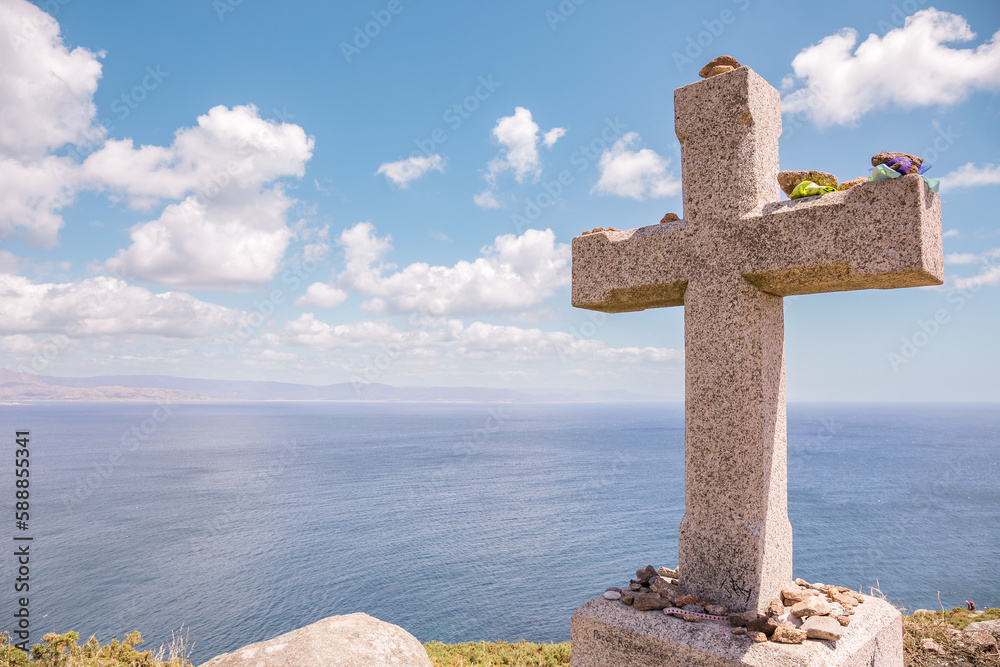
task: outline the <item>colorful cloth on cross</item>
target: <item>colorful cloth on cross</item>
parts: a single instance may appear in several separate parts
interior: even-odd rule
[[[821,186],[811,181],[806,180],[798,184],[794,189],[790,195],[790,199],[794,199],[825,194],[836,191],[836,188],[829,186]]]

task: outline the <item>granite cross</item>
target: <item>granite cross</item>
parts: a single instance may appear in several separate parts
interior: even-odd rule
[[[685,356],[685,513],[679,533],[681,587],[733,610],[761,610],[792,581],[792,530],[787,516],[786,437],[783,300],[785,296],[851,290],[937,285],[943,282],[940,201],[917,175],[863,184],[846,191],[781,203],[777,179],[781,114],[779,93],[751,69],[743,67],[675,90],[675,130],[681,146],[684,219],[631,230],[590,233],[573,239],[572,305],[611,313],[683,305]]]

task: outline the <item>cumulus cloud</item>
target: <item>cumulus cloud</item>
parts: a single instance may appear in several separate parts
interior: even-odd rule
[[[0,274],[0,312],[4,313],[0,326],[0,335],[66,332],[74,337],[131,334],[150,334],[174,338],[197,338],[234,326],[242,314],[238,311],[201,301],[185,293],[169,292],[157,294],[143,288],[129,285],[120,279],[109,277],[97,277],[70,283],[34,283],[21,276]]]
[[[378,237],[372,224],[364,221],[343,232],[338,241],[345,251],[346,269],[337,277],[337,286],[357,292],[369,297],[361,306],[371,312],[429,313],[434,315],[465,314],[524,309],[537,305],[570,282],[570,250],[567,244],[556,244],[553,231],[528,230],[520,236],[500,235],[492,244],[481,249],[482,256],[472,261],[460,261],[453,266],[435,266],[425,263],[413,263],[400,270],[384,261],[392,246],[390,237]]]
[[[945,44],[969,42],[976,37],[967,21],[961,16],[929,8],[907,17],[903,27],[891,30],[883,37],[872,34],[855,49],[859,36],[856,30],[846,28],[799,53],[792,62],[795,80],[805,86],[784,97],[783,108],[785,112],[807,114],[819,126],[854,124],[865,114],[878,109],[888,109],[894,112],[910,107],[956,104],[975,90],[1000,90],[1000,30],[985,43],[973,49],[956,49]]]
[[[309,313],[287,324],[274,338],[273,344],[309,348],[322,351],[370,349],[391,351],[393,357],[429,363],[447,359],[459,359],[464,365],[480,359],[494,365],[500,362],[507,364],[547,362],[570,362],[577,364],[681,364],[684,352],[668,348],[634,347],[613,348],[601,340],[580,338],[567,331],[554,331],[493,324],[477,321],[466,324],[462,320],[444,317],[427,317],[411,320],[412,327],[403,331],[389,322],[368,320],[345,324],[327,324]]]
[[[228,108],[219,105],[197,119],[197,126],[178,130],[171,146],[133,146],[131,139],[110,141],[100,150],[89,156],[82,166],[83,179],[94,188],[105,189],[126,200],[132,208],[147,208],[169,200],[182,200],[168,205],[157,219],[138,224],[130,230],[131,244],[106,263],[107,269],[185,289],[239,290],[263,285],[275,275],[293,234],[286,221],[293,202],[277,179],[302,176],[315,144],[299,126],[262,119],[253,105]]]
[[[334,308],[347,300],[348,294],[343,290],[327,284],[318,282],[310,285],[307,290],[306,293],[296,299],[294,305],[305,308]]]
[[[101,142],[105,134],[104,128],[95,123],[96,109],[93,99],[102,71],[99,54],[80,47],[70,50],[64,45],[58,23],[50,16],[27,0],[7,0],[0,3],[0,25],[4,26],[5,36],[0,42],[0,123],[0,237],[21,233],[33,244],[50,247],[56,245],[63,221],[58,211],[72,202],[76,188],[71,159],[54,157],[51,152],[66,145]]]
[[[980,167],[972,163],[967,163],[956,170],[941,177],[941,189],[949,191],[964,188],[994,185],[1000,185],[1000,165],[987,164]]]
[[[444,172],[444,160],[438,153],[426,157],[418,156],[395,162],[382,163],[375,174],[384,174],[398,188],[407,189],[410,183],[420,178],[430,171],[434,170]]]
[[[542,169],[538,147],[540,143],[550,148],[567,132],[564,128],[554,128],[542,134],[539,126],[533,119],[531,111],[522,107],[516,107],[514,115],[500,118],[491,133],[501,148],[500,153],[488,163],[487,173],[483,176],[489,185],[488,189],[478,194],[474,199],[476,204],[483,208],[499,208],[500,204],[495,195],[498,177],[508,171],[513,172],[516,183],[523,183],[530,178],[534,182],[540,177]]]
[[[657,198],[676,195],[681,191],[681,181],[668,171],[670,162],[649,148],[633,151],[628,149],[642,141],[636,132],[629,132],[617,141],[611,148],[604,151],[599,161],[600,177],[592,192],[642,200],[647,196]]]

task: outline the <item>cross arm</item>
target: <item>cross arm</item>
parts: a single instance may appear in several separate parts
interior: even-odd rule
[[[572,244],[572,306],[611,313],[643,310],[650,308],[682,305],[689,275],[689,258],[687,250],[691,229],[682,221],[623,231],[599,232],[574,238]]]
[[[849,190],[807,199],[767,204],[759,215],[749,216],[740,222],[737,231],[747,252],[742,269],[744,277],[763,291],[778,296],[865,289],[883,289],[935,285],[943,283],[943,254],[941,228],[940,197],[928,191],[921,177],[914,175],[896,179],[862,184]]]

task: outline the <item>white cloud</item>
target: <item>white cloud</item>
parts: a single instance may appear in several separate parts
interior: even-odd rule
[[[980,274],[975,276],[951,278],[944,288],[957,289],[974,289],[984,286],[991,286],[1000,284],[1000,264],[996,264],[1000,256],[1000,247],[977,253],[953,253],[945,256],[945,262],[950,265],[972,265],[977,264],[981,266]]]
[[[563,128],[553,128],[540,137],[540,126],[533,120],[531,111],[522,107],[516,107],[514,115],[500,118],[492,132],[494,137],[501,147],[500,153],[489,162],[487,171],[484,177],[489,185],[488,189],[475,196],[474,202],[482,208],[499,208],[500,204],[495,195],[498,176],[509,171],[514,172],[514,177],[517,183],[523,183],[530,178],[535,182],[540,177],[542,169],[538,147],[540,142],[550,149],[567,131]]]
[[[996,248],[979,253],[955,253],[945,256],[945,262],[949,264],[957,264],[961,265],[966,264],[987,263],[994,259],[1000,258],[1000,248]]]
[[[677,195],[681,189],[681,181],[668,171],[670,161],[662,157],[650,149],[632,151],[628,149],[642,140],[636,132],[629,132],[615,142],[613,146],[602,153],[599,164],[600,177],[592,192],[642,200],[647,196],[655,198]]]
[[[639,347],[612,348],[598,339],[581,339],[566,331],[545,331],[540,329],[500,325],[476,321],[467,324],[458,319],[439,317],[418,318],[411,320],[411,329],[404,331],[385,321],[366,320],[347,324],[329,324],[316,319],[311,313],[285,325],[271,344],[310,348],[323,351],[368,349],[392,351],[392,358],[433,364],[455,361],[465,365],[479,361],[507,368],[509,364],[529,364],[558,362],[575,367],[581,364],[592,366],[628,364],[668,363],[679,364],[683,361],[683,352],[669,348]],[[537,365],[528,367],[537,372]]]
[[[985,286],[992,286],[1000,284],[1000,265],[997,264],[985,266],[979,275],[965,278],[957,278],[952,281],[950,285],[953,289],[973,289]]]
[[[958,229],[950,229],[942,232],[942,238],[948,238],[957,237],[961,235]]]
[[[551,148],[561,137],[565,136],[566,132],[565,128],[553,128],[553,129],[545,133],[543,137],[543,142],[545,146]]]
[[[366,320],[358,323],[331,325],[316,319],[315,315],[308,313],[295,320],[288,322],[279,334],[281,344],[325,350],[347,348],[375,347],[382,345],[402,342],[405,335],[389,323]]]
[[[471,262],[462,260],[451,267],[414,263],[394,272],[395,266],[384,262],[385,255],[391,250],[391,237],[376,237],[374,226],[369,223],[359,223],[342,233],[338,241],[345,251],[346,267],[337,280],[338,286],[371,297],[361,306],[371,312],[401,312],[433,314],[464,314],[523,309],[537,305],[570,282],[570,250],[568,245],[555,243],[555,234],[550,230],[528,230],[520,236],[502,235],[481,250],[482,256]]]
[[[306,308],[334,308],[347,300],[348,294],[343,290],[327,284],[318,282],[310,285],[305,294],[296,299],[294,303],[295,306]]]
[[[970,162],[955,170],[941,177],[941,189],[949,191],[962,188],[995,185],[1000,185],[1000,164],[987,164],[979,167]]]
[[[498,199],[494,190],[492,189],[488,189],[474,195],[474,203],[482,209],[498,209],[502,208],[502,204]]]
[[[198,300],[188,294],[171,292],[157,294],[141,287],[131,286],[118,278],[98,277],[70,283],[33,283],[24,277],[2,274],[0,278],[0,312],[5,313],[0,323],[0,334],[23,334],[65,332],[74,337],[129,334],[149,334],[177,338],[193,338],[205,336],[234,326],[242,314],[238,311]]]
[[[418,156],[395,162],[382,163],[375,174],[383,174],[397,186],[402,189],[407,189],[411,182],[420,178],[430,171],[434,170],[444,172],[444,160],[438,153],[426,157]]]
[[[104,188],[126,199],[134,208],[147,208],[168,200],[183,200],[166,206],[158,219],[138,224],[129,231],[133,244],[106,262],[107,269],[183,289],[239,290],[265,284],[277,271],[293,234],[285,219],[294,202],[275,181],[286,176],[301,177],[315,145],[299,126],[261,119],[253,105],[230,108],[218,106],[198,118],[198,126],[178,130],[169,147],[145,146],[135,149],[131,140],[113,140],[87,158],[82,167],[84,180],[95,188]]]
[[[50,152],[68,144],[101,143],[105,129],[95,123],[96,109],[92,98],[101,77],[100,55],[80,47],[70,50],[63,44],[58,23],[41,9],[24,0],[6,0],[0,3],[0,25],[4,26],[5,35],[0,41],[0,165],[0,237],[6,237],[22,231],[30,243],[50,247],[56,245],[63,221],[58,211],[72,202],[76,187],[70,159],[53,157]]]
[[[0,98],[5,102],[0,107],[0,150],[7,156],[22,160],[38,158],[66,144],[80,143],[103,131],[95,127],[96,108],[92,99],[101,77],[100,55],[79,46],[71,51],[64,45],[57,21],[27,0],[6,0],[0,3],[0,25],[4,26],[4,39],[0,40]]]
[[[872,34],[855,49],[858,39],[857,31],[846,28],[805,49],[792,62],[795,77],[806,86],[791,93],[783,101],[784,112],[808,114],[818,126],[856,123],[864,114],[880,109],[895,113],[911,107],[955,104],[975,90],[1000,90],[1000,32],[995,33],[987,42],[973,49],[954,49],[945,44],[971,41],[976,36],[964,17],[930,8],[907,17],[904,26],[890,31],[883,37]]]

